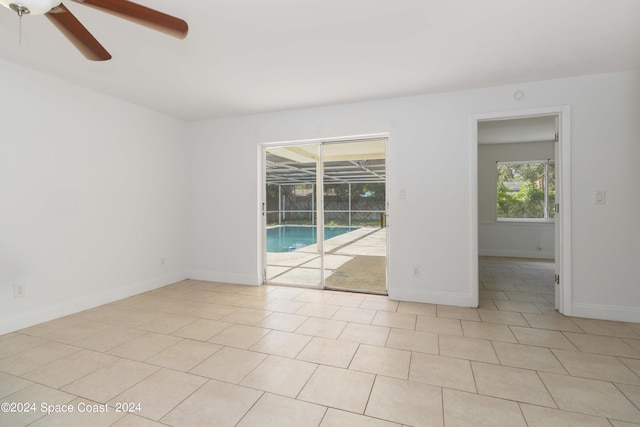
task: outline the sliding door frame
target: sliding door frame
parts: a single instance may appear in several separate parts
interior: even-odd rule
[[[389,133],[374,133],[339,137],[271,142],[260,143],[258,146],[260,167],[258,201],[258,222],[260,231],[258,241],[259,260],[258,273],[260,278],[259,283],[263,285],[268,284],[267,271],[266,228],[266,182],[267,178],[266,155],[268,149],[275,147],[309,145],[320,145],[319,166],[316,171],[316,216],[318,231],[318,246],[321,257],[321,282],[318,289],[326,289],[325,285],[324,238],[324,175],[321,168],[324,164],[322,146],[326,143],[343,143],[354,142],[371,139],[385,139],[385,215],[386,249],[385,259],[386,263],[385,274],[385,281],[387,293],[389,288],[390,242],[389,216],[390,206],[390,189],[389,146],[390,137]],[[305,286],[315,288],[317,286]]]

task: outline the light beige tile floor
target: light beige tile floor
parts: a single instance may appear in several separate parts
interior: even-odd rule
[[[554,300],[553,265],[547,262],[512,259],[482,258],[480,264],[480,309],[389,301],[387,297],[273,286],[253,287],[189,280],[2,336],[0,336],[0,401],[20,406],[22,413],[0,412],[0,426],[199,426],[556,426],[640,426],[640,324],[563,317],[551,309]],[[132,404],[127,412],[115,411],[121,403]],[[59,412],[71,406],[73,413]]]

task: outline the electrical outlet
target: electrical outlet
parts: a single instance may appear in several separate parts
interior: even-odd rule
[[[415,264],[412,268],[412,277],[420,277],[420,266],[416,265]]]
[[[14,284],[14,299],[21,298],[25,296],[25,285],[19,284]]]
[[[597,205],[602,205],[606,204],[606,192],[604,191],[595,191],[593,194],[593,203]]]

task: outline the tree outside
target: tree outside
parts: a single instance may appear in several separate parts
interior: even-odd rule
[[[497,182],[497,206],[498,218],[546,219],[555,217],[555,170],[553,162],[534,162],[532,163],[498,163],[497,168],[498,177]],[[548,198],[545,204],[545,187],[547,187]]]

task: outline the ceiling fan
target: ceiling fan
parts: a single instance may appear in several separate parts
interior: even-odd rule
[[[0,4],[15,11],[21,17],[26,14],[37,15],[45,15],[80,52],[89,60],[102,61],[111,59],[111,55],[106,50],[65,6],[58,0],[0,0]],[[127,0],[70,0],[116,16],[180,39],[185,38],[188,32],[188,24],[183,20]]]

